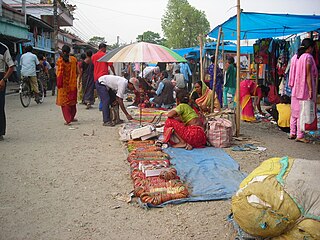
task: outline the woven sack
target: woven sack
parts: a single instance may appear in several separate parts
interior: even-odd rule
[[[232,123],[230,120],[223,118],[219,118],[217,119],[213,119],[208,121],[207,126],[207,139],[210,144],[215,147],[219,148],[230,147],[232,139]]]

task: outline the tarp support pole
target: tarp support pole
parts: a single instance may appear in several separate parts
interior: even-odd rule
[[[200,34],[199,33],[198,40],[200,44],[200,80],[203,81],[204,81],[203,76],[203,58],[202,54],[203,48],[203,36]]]
[[[218,55],[220,43],[221,33],[222,33],[222,29],[220,26],[219,30],[217,42],[215,52],[214,70],[213,75],[214,73],[213,81],[212,94],[211,109],[211,113],[215,112],[214,111],[215,94],[216,82],[216,77],[218,59]],[[220,107],[222,107],[221,105]]]
[[[224,54],[224,35],[223,30],[221,34],[222,34],[222,60],[223,66],[222,73],[223,71],[223,76],[225,76],[225,64],[226,64],[224,56],[225,52]],[[222,105],[221,107],[223,107]]]
[[[240,5],[240,0],[237,0],[237,70],[236,93],[236,100],[237,98],[236,105],[236,136],[239,137],[240,135],[240,16],[241,12]]]

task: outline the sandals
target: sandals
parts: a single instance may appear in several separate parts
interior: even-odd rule
[[[296,135],[291,135],[287,138],[290,140],[295,140],[296,139]]]
[[[296,142],[306,143],[310,143],[310,140],[303,138],[298,138],[297,137]]]

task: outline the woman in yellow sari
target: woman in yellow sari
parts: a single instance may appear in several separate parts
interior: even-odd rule
[[[205,112],[209,112],[211,111],[211,107],[212,97],[213,92],[203,81],[199,81],[194,84],[194,89],[192,93],[191,94],[191,102],[197,106],[201,111]],[[220,111],[221,107],[218,99],[216,94],[215,93],[214,107],[214,111]]]
[[[57,97],[56,104],[61,107],[64,119],[65,119],[65,125],[69,125],[72,122],[78,121],[75,117],[77,110],[76,111],[77,97],[77,77],[78,73],[77,64],[77,59],[70,55],[70,47],[65,44],[62,48],[62,54],[57,61],[56,65],[57,69],[57,83],[58,93]]]

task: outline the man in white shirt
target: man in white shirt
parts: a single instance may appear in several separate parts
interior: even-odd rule
[[[116,99],[121,109],[126,116],[128,120],[133,120],[132,116],[128,113],[124,105],[123,100],[125,93],[125,92],[128,87],[131,91],[132,90],[134,89],[139,90],[139,85],[135,84],[133,79],[128,80],[122,77],[113,75],[104,75],[99,78],[98,79],[98,83],[96,84],[96,88],[101,100],[102,104],[103,122],[103,126],[114,126],[114,125],[110,120],[110,111],[109,107],[110,103],[110,97],[109,90],[115,91],[116,93]]]
[[[25,49],[26,52],[21,56],[20,60],[21,70],[21,74],[22,78],[24,77],[28,77],[30,78],[30,82],[31,88],[34,92],[36,97],[36,101],[38,101],[39,90],[38,87],[36,70],[36,66],[39,65],[39,61],[37,56],[31,52],[33,51],[33,46],[26,46]]]

